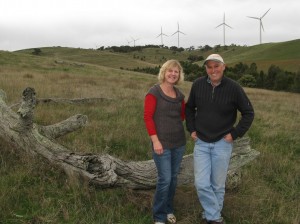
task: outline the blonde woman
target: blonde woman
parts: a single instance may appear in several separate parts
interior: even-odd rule
[[[174,214],[173,201],[177,184],[177,176],[185,149],[186,141],[183,124],[185,107],[184,96],[179,89],[174,86],[176,85],[184,80],[184,75],[182,67],[177,60],[169,60],[163,64],[158,75],[159,83],[150,88],[150,89],[146,95],[144,105],[144,119],[146,127],[152,143],[152,153],[157,169],[158,174],[153,206],[153,217],[155,224],[163,224],[167,221],[170,223],[176,223],[176,218]]]

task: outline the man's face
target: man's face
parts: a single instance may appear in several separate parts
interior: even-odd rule
[[[225,69],[225,64],[221,63],[222,62],[211,61],[207,61],[206,64],[206,71],[210,79],[213,84],[218,84],[221,80],[223,76],[223,73]]]

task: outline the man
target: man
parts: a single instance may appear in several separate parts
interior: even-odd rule
[[[217,54],[210,54],[204,62],[206,68],[207,76],[198,78],[193,84],[190,93],[186,106],[186,121],[187,129],[195,142],[194,151],[194,165],[195,185],[198,197],[203,209],[203,218],[207,223],[214,224],[223,224],[224,222],[221,216],[225,192],[225,185],[229,163],[231,155],[233,141],[239,137],[241,137],[247,132],[251,125],[254,118],[254,111],[250,101],[241,86],[236,82],[228,78],[223,75],[226,66],[222,57]],[[241,114],[241,118],[235,126],[238,110]]]

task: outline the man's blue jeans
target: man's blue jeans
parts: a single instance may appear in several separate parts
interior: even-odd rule
[[[185,151],[185,146],[176,148],[168,149],[164,149],[163,154],[159,155],[153,152],[153,158],[155,162],[157,169],[158,174],[157,179],[156,191],[154,196],[153,213],[153,219],[156,221],[165,222],[167,218],[167,214],[174,213],[173,205],[173,201],[177,184],[177,175],[179,171],[181,162]]]
[[[204,215],[207,220],[221,220],[221,213],[223,206],[224,197],[225,193],[225,185],[227,174],[229,164],[232,151],[232,143],[227,142],[223,139],[213,143],[207,143],[199,139],[197,139],[195,143],[194,152],[194,165],[195,185],[197,192],[198,197],[204,211]]]

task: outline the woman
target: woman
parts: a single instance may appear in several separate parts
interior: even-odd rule
[[[186,142],[184,129],[182,121],[186,118],[184,114],[185,108],[184,96],[175,85],[176,85],[184,80],[184,75],[183,70],[180,64],[177,60],[169,60],[163,64],[158,75],[159,83],[151,87],[145,98],[144,109],[144,119],[146,127],[152,143],[153,156],[157,169],[158,175],[157,180],[156,191],[154,196],[153,213],[153,217],[155,224],[163,224],[167,221],[171,223],[176,223],[176,217],[174,216],[173,203],[177,181],[177,176],[185,149]]]

